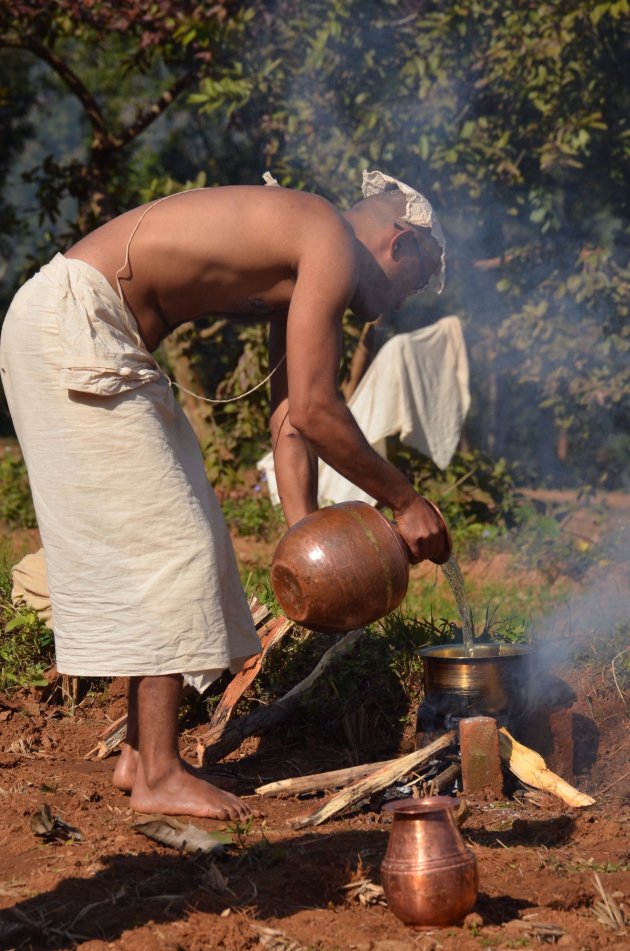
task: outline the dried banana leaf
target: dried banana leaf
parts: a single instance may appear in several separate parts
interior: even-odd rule
[[[525,784],[548,792],[563,800],[566,804],[572,807],[586,807],[594,804],[595,800],[587,795],[580,792],[559,776],[549,770],[542,756],[515,740],[505,728],[501,727],[498,731],[499,735],[499,750],[501,758],[512,772]]]

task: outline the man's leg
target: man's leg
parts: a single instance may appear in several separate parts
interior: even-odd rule
[[[130,678],[128,689],[128,712],[126,737],[121,749],[121,753],[113,774],[113,785],[126,792],[131,792],[136,775],[139,755],[138,736],[138,678]]]
[[[219,789],[188,769],[179,756],[178,741],[178,714],[182,691],[182,676],[178,674],[132,678],[136,682],[130,691],[130,713],[134,689],[137,700],[138,749],[139,753],[137,770],[130,798],[131,807],[137,812],[196,816],[223,819],[247,819],[251,814],[249,808],[235,796]],[[129,745],[133,749],[131,736]]]
[[[124,792],[131,793],[136,777],[139,759],[138,699],[138,684],[140,678],[133,677],[129,679],[127,729],[125,742],[121,746],[121,751],[113,775],[113,785]],[[232,776],[218,772],[213,773],[212,769],[194,766],[182,760],[183,766],[192,774],[211,783],[220,789],[231,789],[238,783]]]

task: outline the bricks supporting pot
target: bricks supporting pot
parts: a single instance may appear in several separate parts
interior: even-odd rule
[[[462,719],[459,724],[462,780],[464,793],[470,794],[485,791],[500,799],[503,795],[503,777],[499,752],[497,725],[493,717],[478,716]]]

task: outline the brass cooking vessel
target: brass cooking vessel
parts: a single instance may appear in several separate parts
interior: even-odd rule
[[[530,673],[531,647],[524,645],[512,645],[496,643],[475,644],[473,655],[466,655],[463,645],[439,645],[421,649],[418,653],[423,662],[425,696],[429,699],[454,697],[468,699],[478,707],[480,712],[495,714],[503,713],[520,705],[527,692]]]

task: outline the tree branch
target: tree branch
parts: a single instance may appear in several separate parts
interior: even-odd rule
[[[9,35],[0,35],[0,46],[23,49],[30,51],[37,57],[50,65],[51,67],[80,102],[88,116],[93,127],[102,137],[107,137],[107,130],[104,117],[96,101],[76,74],[68,67],[66,63],[44,44],[32,37],[21,37]]]
[[[184,89],[191,85],[201,77],[201,69],[196,69],[179,78],[170,89],[164,91],[159,98],[140,114],[136,120],[120,135],[116,137],[116,144],[124,145],[133,140],[164,112]]]
[[[44,44],[32,37],[24,36],[0,35],[0,46],[28,50],[51,67],[80,102],[102,144],[119,150],[138,136],[168,108],[181,92],[199,79],[203,70],[199,68],[193,69],[181,77],[154,102],[139,115],[136,120],[119,134],[114,134],[107,129],[106,121],[97,102],[76,74],[68,67],[66,63]]]

